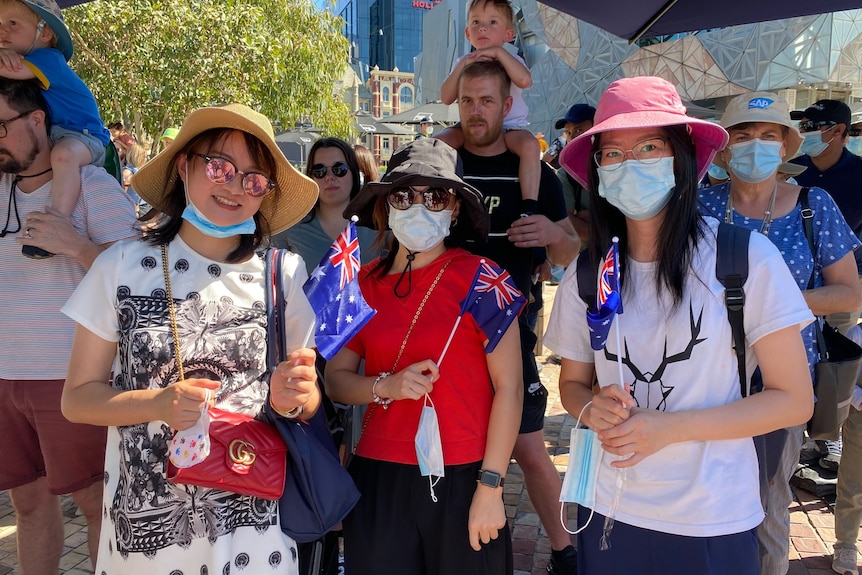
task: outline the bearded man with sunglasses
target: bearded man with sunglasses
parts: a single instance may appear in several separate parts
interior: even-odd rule
[[[486,245],[465,245],[475,253],[489,257],[507,270],[523,293],[529,293],[535,261],[544,261],[545,256],[551,264],[566,266],[573,261],[579,250],[579,239],[568,217],[560,184],[552,169],[543,162],[538,200],[539,214],[520,214],[521,194],[518,179],[518,156],[507,150],[502,131],[503,118],[511,105],[509,93],[510,80],[500,63],[493,61],[473,63],[463,69],[458,86],[458,100],[465,143],[459,153],[464,165],[464,179],[483,192],[485,205],[491,217],[491,229]],[[562,485],[560,477],[548,455],[544,443],[543,430],[547,391],[540,381],[533,352],[536,339],[522,314],[519,318],[524,390],[524,405],[521,424],[513,455],[522,469],[527,491],[549,537],[552,550],[549,571],[556,575],[575,575],[576,555],[568,534],[560,523],[558,498]],[[546,253],[535,258],[537,250]]]
[[[0,490],[9,490],[16,517],[18,557],[23,574],[57,573],[64,535],[58,495],[70,493],[87,520],[89,550],[94,565],[100,527],[105,428],[69,423],[60,413],[60,398],[67,369],[75,324],[59,311],[97,255],[110,243],[137,235],[134,205],[117,181],[100,167],[81,167],[82,190],[71,219],[51,209],[51,149],[47,108],[40,87],[33,81],[0,79],[0,205],[7,209],[0,216],[0,264],[3,270],[0,281],[0,461]],[[34,245],[57,255],[43,262],[20,257],[21,245]]]
[[[808,167],[803,173],[795,177],[800,186],[817,186],[823,188],[832,196],[845,219],[858,237],[862,238],[862,197],[858,191],[862,182],[862,159],[846,149],[851,126],[851,110],[845,103],[835,100],[820,100],[804,110],[790,113],[792,118],[800,121],[799,128],[805,139],[802,145],[803,155],[790,161]],[[835,512],[835,542],[832,569],[838,573],[855,573],[857,569],[856,544],[862,519],[862,412],[851,407],[849,415],[842,428],[843,448],[840,442],[824,442],[827,453],[820,461],[821,466],[838,472],[838,479]],[[853,312],[830,314],[825,319],[844,334],[857,323],[862,309]],[[855,256],[858,272],[862,283],[862,249],[856,249]]]

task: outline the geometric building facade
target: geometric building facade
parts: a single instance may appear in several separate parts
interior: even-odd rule
[[[533,87],[523,93],[530,110],[530,130],[556,135],[553,125],[573,103],[586,102],[594,105],[609,83],[622,77],[657,75],[674,83],[683,99],[703,107],[715,109],[718,117],[731,96],[752,90],[774,91],[787,98],[793,109],[800,109],[821,98],[835,98],[851,104],[862,100],[862,9],[729,27],[659,39],[644,40],[634,45],[586,22],[532,0],[523,0],[516,10],[516,46],[532,71]],[[439,99],[439,76],[445,77],[451,66],[438,56],[454,49],[459,56],[469,50],[469,44],[441,43],[453,28],[463,37],[465,17],[457,11],[464,0],[444,0],[439,7],[425,17],[423,31],[425,46],[433,38],[437,39],[432,58],[426,51],[417,60],[418,103]],[[461,17],[461,21],[440,21],[447,12]]]

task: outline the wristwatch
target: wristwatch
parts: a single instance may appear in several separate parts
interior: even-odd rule
[[[501,474],[493,471],[485,470],[479,470],[477,477],[477,481],[481,484],[493,488],[497,488],[503,486],[504,482],[504,479]]]

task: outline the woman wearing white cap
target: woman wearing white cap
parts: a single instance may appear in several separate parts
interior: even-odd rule
[[[578,446],[599,452],[599,462],[577,461],[582,482],[566,477],[573,490],[562,493],[565,501],[590,501],[578,511],[578,556],[580,573],[756,575],[759,569],[755,529],[763,517],[758,488],[758,467],[752,436],[805,421],[813,410],[811,387],[799,328],[812,318],[778,251],[767,239],[754,235],[749,244],[749,275],[745,287],[746,370],[749,378],[757,360],[762,365],[765,391],[742,398],[722,286],[715,277],[717,220],[702,218],[697,209],[697,184],[728,137],[720,126],[689,117],[673,85],[656,77],[637,77],[614,81],[599,100],[594,127],[569,144],[562,153],[562,166],[590,189],[592,239],[588,256],[596,267],[616,236],[619,240],[623,313],[612,320],[619,337],[610,337],[603,349],[594,352],[586,318],[586,303],[579,297],[577,265],[570,266],[559,287],[544,343],[563,357],[559,387],[564,406],[598,435],[585,434]],[[606,516],[615,518],[608,539],[603,537]],[[594,376],[598,381],[598,393],[592,391]],[[611,548],[599,549],[603,540]]]
[[[197,424],[209,398],[220,409],[257,417],[268,401],[274,412],[287,416],[311,417],[321,403],[313,366],[315,353],[302,345],[314,315],[301,287],[308,275],[300,257],[288,253],[283,274],[286,351],[294,350],[268,378],[264,261],[254,253],[272,233],[285,229],[303,217],[317,200],[317,185],[294,169],[276,145],[268,118],[239,103],[195,109],[184,123],[172,146],[141,168],[133,179],[134,188],[149,205],[164,215],[143,240],[120,242],[102,253],[62,310],[78,323],[62,404],[63,413],[70,420],[108,427],[103,519],[96,572],[105,575],[150,575],[154,573],[217,574],[239,569],[249,573],[298,573],[296,543],[280,530],[277,501],[172,482],[167,476],[168,448],[175,430],[187,430]]]
[[[729,182],[701,190],[700,195],[704,212],[728,222],[757,231],[766,236],[778,247],[812,313],[818,317],[835,312],[850,312],[859,308],[862,298],[853,251],[860,244],[831,197],[821,188],[804,189],[813,217],[814,255],[809,247],[803,225],[801,188],[777,176],[780,171],[796,165],[781,163],[797,154],[802,138],[791,120],[789,106],[783,98],[770,92],[753,92],[738,96],[730,101],[720,123],[729,133],[729,145],[715,157],[715,163],[728,170],[731,176]],[[790,530],[789,504],[793,501],[789,481],[795,470],[803,440],[803,424],[786,429],[783,449],[780,441],[769,440],[765,455],[775,463],[766,463],[772,481],[763,496],[766,518],[758,529],[762,575],[784,575],[789,567],[788,555]],[[812,323],[802,331],[810,371],[813,376],[818,357],[814,327]]]

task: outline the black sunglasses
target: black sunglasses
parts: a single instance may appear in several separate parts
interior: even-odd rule
[[[316,179],[323,179],[327,174],[330,169],[334,177],[342,178],[348,173],[349,168],[345,162],[337,162],[328,168],[322,164],[316,164],[311,167],[310,172],[311,176]]]
[[[859,137],[862,133],[862,129],[858,128],[854,129],[850,129],[849,132],[849,136],[852,137]]]
[[[257,198],[264,196],[275,187],[275,183],[267,176],[258,172],[245,172],[238,170],[232,162],[221,157],[197,153],[191,154],[205,159],[205,172],[209,180],[217,184],[228,184],[239,174],[243,176],[241,182],[243,189],[247,195]]]
[[[405,210],[411,207],[417,194],[421,194],[423,200],[422,204],[429,210],[433,212],[440,212],[448,206],[450,198],[453,194],[450,190],[438,187],[430,187],[423,191],[416,190],[410,187],[396,189],[388,193],[387,198],[389,205],[398,210]]]
[[[799,123],[799,131],[802,133],[813,132],[821,129],[824,127],[830,127],[836,125],[836,123],[831,121],[815,121],[807,120]]]

